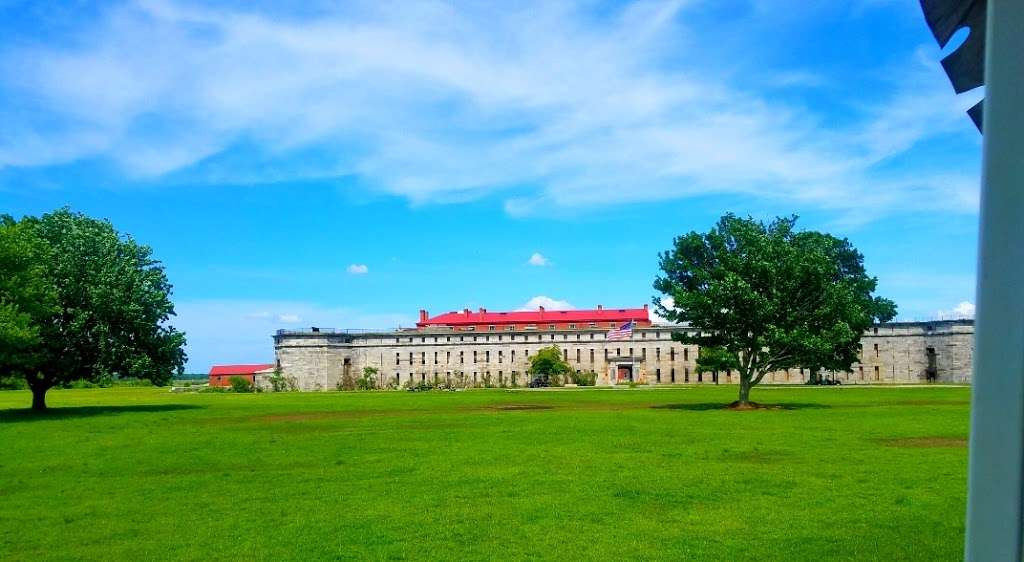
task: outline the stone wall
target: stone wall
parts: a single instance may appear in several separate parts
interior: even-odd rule
[[[296,378],[302,390],[335,390],[346,369],[357,378],[366,366],[378,369],[380,382],[404,383],[464,376],[467,381],[483,383],[488,377],[493,384],[527,384],[528,358],[544,347],[558,345],[573,370],[597,372],[601,382],[613,381],[618,365],[631,365],[635,381],[649,384],[712,383],[711,375],[696,373],[697,346],[671,341],[671,332],[693,328],[657,326],[636,329],[630,341],[608,341],[604,330],[570,330],[469,333],[440,329],[414,330],[355,334],[305,331],[281,331],[274,337],[277,361],[285,376]],[[862,341],[862,362],[854,365],[852,371],[833,375],[845,384],[915,383],[927,381],[930,348],[934,350],[935,380],[942,382],[970,382],[974,324],[970,321],[944,321],[927,323],[890,323],[871,328]],[[766,375],[763,383],[803,383],[809,374],[804,369],[793,369]],[[736,373],[723,373],[719,383],[737,383]]]

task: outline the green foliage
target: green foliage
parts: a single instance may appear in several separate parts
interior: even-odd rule
[[[702,331],[673,334],[674,339],[707,347],[723,348],[737,358],[740,378],[739,404],[747,404],[750,390],[769,372],[808,364],[835,370],[848,370],[857,359],[860,337],[874,322],[891,320],[895,315],[895,303],[873,295],[878,281],[865,273],[862,256],[848,240],[813,231],[795,231],[796,218],[779,218],[768,224],[727,214],[706,234],[694,232],[675,238],[673,248],[659,255],[662,274],[655,279],[654,288],[673,300],[673,307],[663,307],[661,297],[654,300],[659,313],[672,322],[688,322]]]
[[[226,387],[209,385],[199,390],[200,393],[225,393],[230,390]]]
[[[548,380],[552,386],[562,386],[564,383],[564,378],[573,372],[570,365],[564,360],[562,352],[557,345],[552,345],[541,349],[535,354],[529,357],[530,369],[529,373],[535,376],[541,376]]]
[[[24,377],[33,393],[33,409],[45,409],[45,393],[49,388],[78,380],[96,382],[121,377],[145,379],[161,385],[170,382],[174,375],[183,373],[185,336],[167,324],[174,311],[169,298],[171,289],[161,264],[152,257],[152,249],[118,233],[110,223],[62,209],[38,218],[28,216],[17,222],[9,217],[0,218],[0,269],[5,272],[0,285],[0,371]]]
[[[298,385],[296,379],[293,377],[285,377],[281,369],[278,366],[268,380],[271,386],[272,391],[277,392],[294,391],[298,391]]]
[[[254,388],[252,382],[245,378],[240,376],[230,376],[229,381],[230,387],[232,392],[241,393],[246,393],[253,392]]]
[[[712,372],[717,376],[719,372],[731,370],[737,370],[739,367],[739,362],[735,354],[722,347],[700,347],[698,353],[696,365],[698,372]]]
[[[584,371],[582,372],[572,372],[570,375],[573,383],[579,386],[596,386],[597,373],[592,371]]]
[[[356,388],[359,390],[373,390],[377,388],[377,383],[378,369],[374,367],[368,366],[363,369],[362,375],[356,382]]]

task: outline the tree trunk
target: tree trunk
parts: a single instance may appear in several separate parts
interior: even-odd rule
[[[744,376],[742,373],[740,376],[738,405],[745,406],[749,404],[749,398],[751,387],[751,380],[749,376]]]
[[[45,397],[48,388],[44,387],[31,387],[32,395],[32,411],[41,412],[47,409]]]

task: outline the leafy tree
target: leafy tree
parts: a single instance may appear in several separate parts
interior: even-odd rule
[[[571,367],[563,358],[562,352],[556,344],[542,349],[529,358],[530,366],[530,372],[535,375],[543,377],[547,380],[556,383],[565,375],[572,371]]]
[[[718,383],[720,371],[738,370],[739,365],[736,355],[721,347],[702,347],[698,349],[697,368],[698,372],[712,372],[714,383]]]
[[[41,339],[39,326],[34,323],[33,319],[46,317],[56,312],[56,292],[46,277],[47,254],[41,241],[27,225],[18,223],[8,216],[0,216],[0,311],[0,388],[24,388],[25,373],[31,373],[42,359],[36,349]]]
[[[823,367],[848,370],[857,359],[860,337],[874,322],[891,320],[897,308],[893,302],[873,295],[878,280],[866,274],[862,255],[846,240],[821,233],[795,230],[796,217],[778,218],[768,224],[727,214],[706,234],[694,232],[675,238],[673,248],[659,255],[662,274],[655,279],[654,288],[673,300],[672,306],[665,307],[661,298],[655,298],[655,307],[666,319],[699,327],[699,331],[678,332],[672,336],[679,341],[724,349],[735,357],[739,376],[739,398],[735,405],[748,408],[750,391],[768,372],[815,363]]]
[[[0,301],[17,305],[16,321],[27,327],[22,352],[0,354],[0,369],[24,377],[33,394],[32,407],[36,410],[46,410],[45,393],[54,386],[76,380],[96,381],[117,377],[145,379],[161,386],[183,372],[185,336],[166,323],[175,312],[169,298],[171,288],[160,262],[154,259],[150,248],[118,233],[110,223],[62,209],[38,218],[26,217],[19,221],[6,217],[0,229],[10,236],[21,236],[27,247],[17,251],[28,260],[21,270],[38,284],[36,290],[53,297],[40,306],[20,307],[17,290],[0,283]],[[7,253],[7,244],[0,244]]]
[[[371,366],[363,367],[362,377],[357,382],[357,386],[359,390],[372,390],[377,388],[377,381],[378,369]]]

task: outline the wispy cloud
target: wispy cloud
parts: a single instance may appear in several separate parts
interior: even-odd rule
[[[532,298],[519,308],[518,311],[536,311],[539,307],[543,307],[547,310],[572,310],[576,308],[566,300],[559,300],[541,295],[539,295]]]
[[[973,319],[975,315],[975,305],[968,301],[962,301],[950,310],[940,310],[936,312],[936,318],[941,320],[946,319]]]
[[[905,206],[950,212],[974,212],[977,181],[939,166],[886,168],[885,164],[924,140],[970,127],[961,111],[971,102],[953,97],[933,57],[917,53],[893,70],[893,86],[862,101],[852,117],[833,124],[827,116],[741,84],[695,54],[699,45],[713,41],[700,27],[686,25],[689,2],[636,2],[599,17],[570,2],[541,2],[455,5],[441,1],[403,4],[403,8],[357,2],[313,15],[289,17],[238,8],[214,8],[172,0],[151,0],[108,9],[101,20],[82,28],[73,49],[48,44],[0,51],[3,86],[27,100],[0,110],[0,166],[46,166],[94,157],[111,161],[140,182],[182,173],[191,181],[230,182],[356,175],[373,188],[421,202],[460,201],[504,193],[506,211],[517,216],[559,209],[725,193],[782,200],[804,206],[875,218]],[[822,79],[799,68],[776,69],[784,87],[818,87]],[[245,159],[225,156],[241,144],[251,150]]]
[[[346,269],[347,272],[354,275],[366,275],[368,272],[368,266],[364,264],[350,264]]]
[[[541,267],[550,265],[550,260],[541,254],[536,252],[534,252],[527,261],[527,264],[533,266]]]

